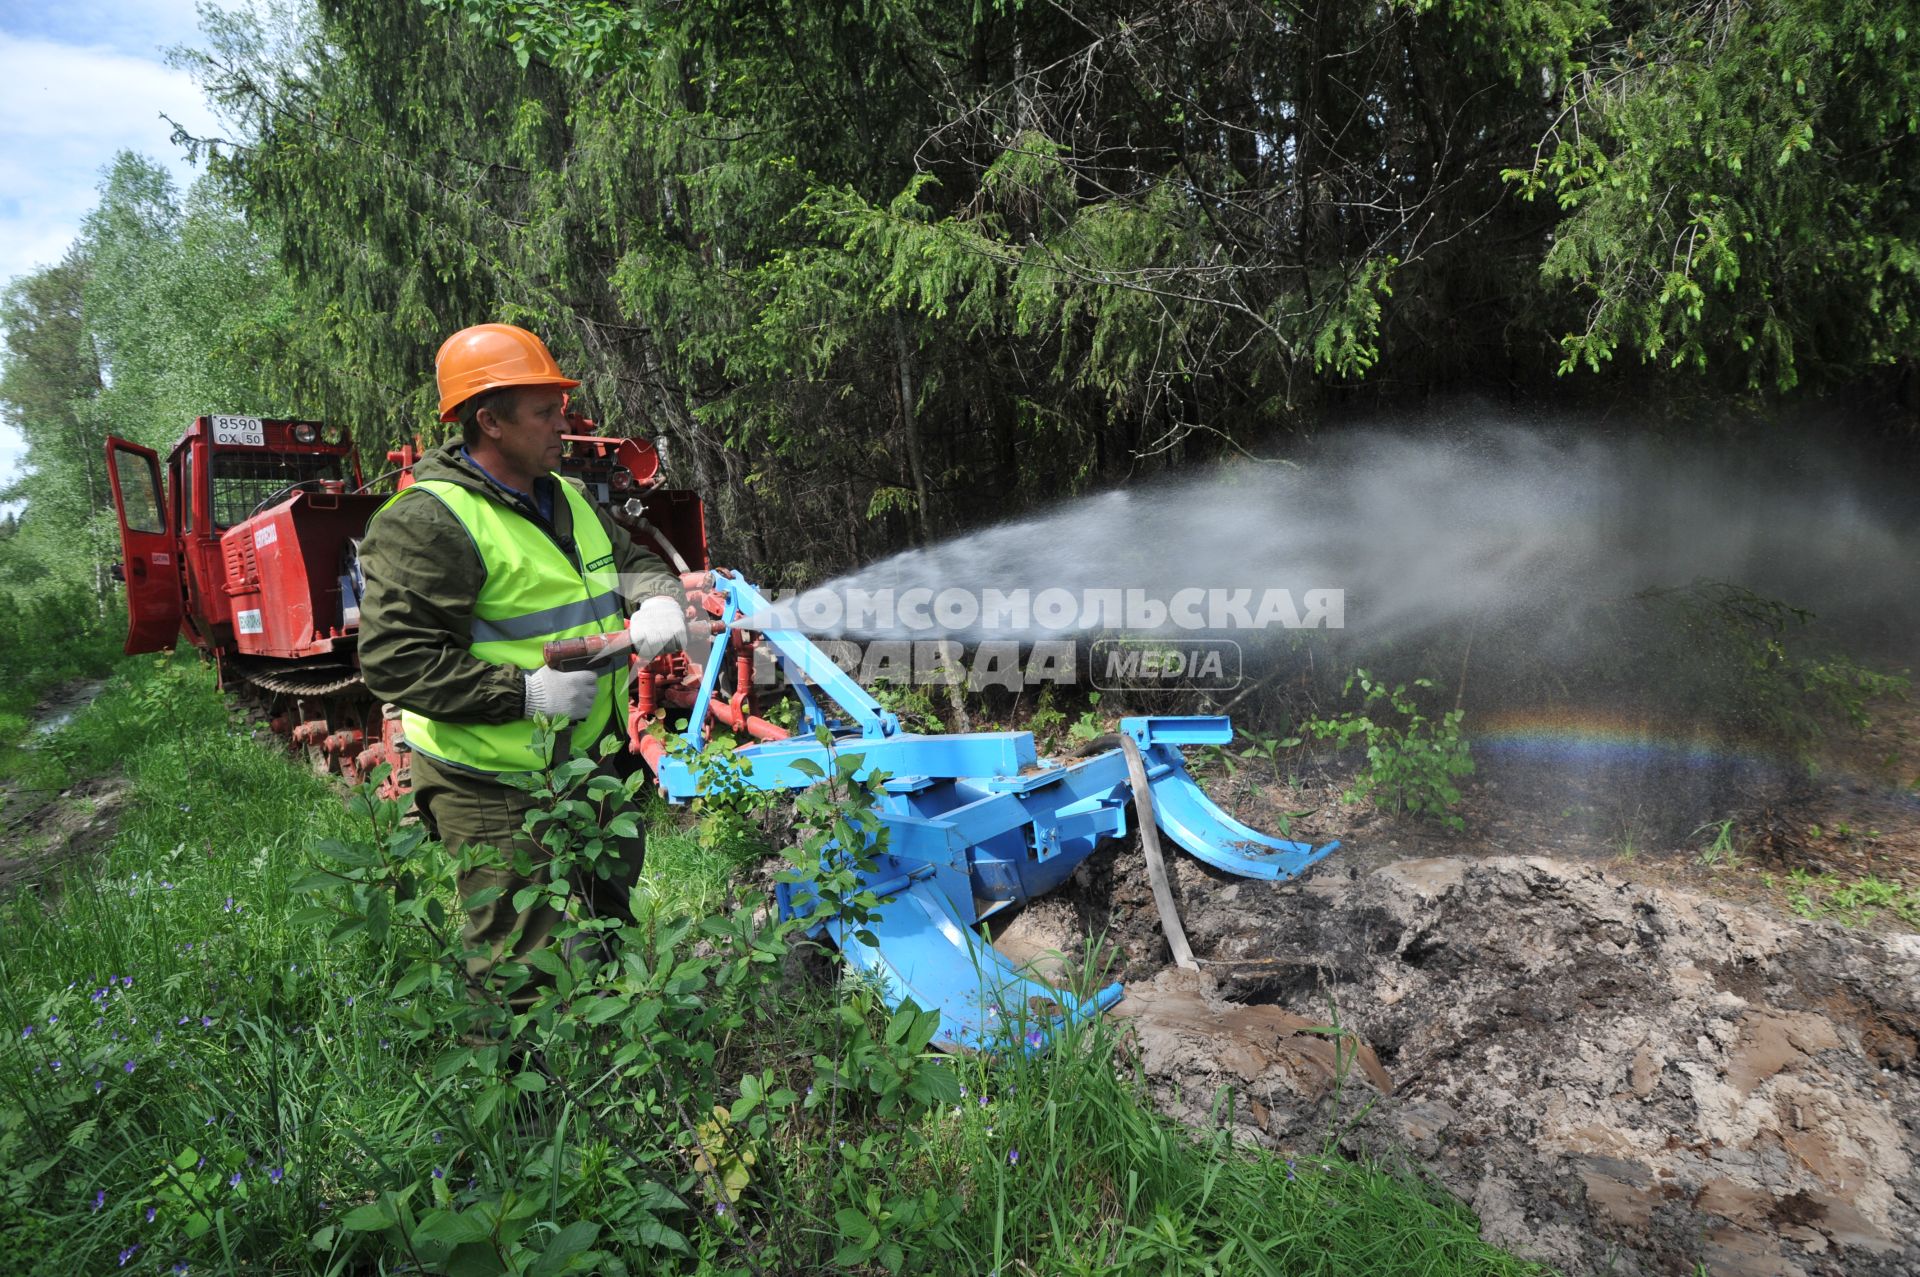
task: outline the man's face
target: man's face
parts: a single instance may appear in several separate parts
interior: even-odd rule
[[[549,387],[518,388],[507,407],[510,415],[490,414],[499,433],[491,439],[501,457],[516,478],[527,480],[548,473],[558,465],[564,449],[566,395],[561,389]]]

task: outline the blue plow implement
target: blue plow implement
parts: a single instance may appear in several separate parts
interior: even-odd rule
[[[1038,757],[1031,732],[992,732],[929,736],[912,733],[806,636],[794,630],[764,629],[760,640],[772,649],[799,696],[806,732],[826,727],[830,744],[809,735],[742,746],[734,757],[749,763],[743,782],[761,790],[801,789],[832,773],[837,759],[859,758],[856,779],[883,775],[878,811],[884,836],[866,850],[874,866],[865,883],[883,902],[859,931],[831,922],[823,925],[850,965],[878,983],[891,1003],[907,999],[942,1016],[936,1044],[951,1050],[1040,1050],[1063,1023],[1105,1010],[1123,995],[1117,982],[1085,998],[1029,978],[1010,966],[977,932],[983,920],[1058,887],[1104,840],[1126,836],[1135,800],[1122,750],[1064,761]],[[1120,720],[1143,757],[1156,825],[1181,848],[1220,870],[1245,877],[1281,880],[1295,877],[1337,848],[1272,838],[1237,821],[1210,800],[1185,769],[1180,746],[1227,744],[1233,729],[1225,716],[1152,716]],[[773,608],[755,588],[738,576],[718,572],[715,587],[726,602],[695,705],[709,705],[737,622],[748,617],[756,629]],[[700,792],[687,752],[665,756],[657,778],[671,802],[686,802]],[[704,717],[691,719],[684,740],[694,754],[704,745]],[[783,886],[780,906],[791,914],[801,903]],[[821,702],[828,701],[845,717],[829,716]]]

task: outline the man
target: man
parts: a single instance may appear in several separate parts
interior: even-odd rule
[[[629,629],[641,660],[685,641],[681,583],[572,483],[553,473],[564,449],[566,391],[574,387],[535,334],[506,324],[483,324],[457,332],[441,347],[436,363],[442,422],[460,422],[461,437],[429,452],[414,468],[415,482],[375,515],[360,549],[365,581],[359,648],[363,676],[371,693],[400,707],[411,756],[415,808],[453,856],[475,845],[496,848],[505,862],[465,871],[458,882],[463,901],[489,886],[500,892],[470,907],[465,935],[469,978],[479,983],[549,943],[560,917],[544,904],[516,911],[514,893],[544,878],[548,854],[522,827],[536,800],[507,779],[558,762],[538,749],[536,714],[566,718],[553,750],[591,756],[605,734],[624,735],[628,678],[625,658],[609,670],[562,672],[543,667],[543,646],[549,640]],[[611,879],[580,882],[582,906],[597,916],[627,916],[628,894],[642,868],[644,840],[621,841],[621,863]],[[512,1001],[530,999],[533,987],[509,980]],[[532,862],[531,875],[515,871],[516,852]]]

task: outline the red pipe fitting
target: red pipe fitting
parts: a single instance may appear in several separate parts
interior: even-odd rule
[[[775,741],[787,739],[789,735],[788,731],[761,718],[749,715],[746,720],[746,731],[757,741]]]
[[[295,744],[304,745],[318,745],[328,734],[330,729],[326,719],[310,719],[302,722],[292,730],[292,739]]]

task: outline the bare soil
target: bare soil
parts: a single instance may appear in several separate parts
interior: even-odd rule
[[[1920,1273],[1920,935],[1886,910],[1847,924],[1795,915],[1783,879],[1792,869],[1920,885],[1920,804],[1906,784],[1920,777],[1920,706],[1881,705],[1875,728],[1835,745],[1814,778],[1803,770],[1736,767],[1667,785],[1658,768],[1567,770],[1527,761],[1485,760],[1463,806],[1468,828],[1455,835],[1341,802],[1338,768],[1305,777],[1214,773],[1207,788],[1248,823],[1318,842],[1339,836],[1344,847],[1295,884],[1228,879],[1183,856],[1169,867],[1201,973],[1171,971],[1137,842],[1089,861],[1072,885],[1014,918],[997,942],[1022,960],[1101,936],[1110,970],[1130,984],[1120,1008],[1159,1103],[1195,1125],[1230,1118],[1249,1140],[1307,1154],[1328,1142],[1426,1173],[1474,1206],[1487,1238],[1570,1273],[1857,1275]],[[1367,1049],[1343,1065],[1317,1028],[1336,1022]],[[1730,852],[1709,850],[1718,819],[1732,819]]]

